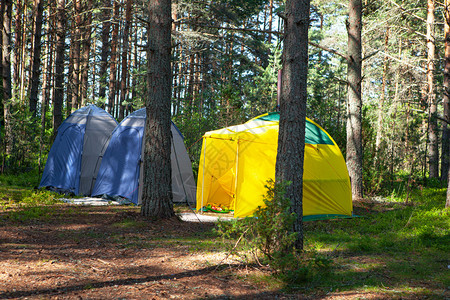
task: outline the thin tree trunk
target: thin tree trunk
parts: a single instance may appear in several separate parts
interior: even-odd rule
[[[445,48],[444,53],[445,53],[444,76],[444,93],[443,98],[444,114],[444,118],[446,122],[443,123],[442,162],[442,180],[447,183],[447,187],[446,208],[450,208],[450,181],[448,180],[450,171],[449,155],[450,151],[450,143],[447,141],[450,137],[448,125],[448,122],[450,122],[450,5],[449,0],[444,0],[444,28]],[[446,174],[444,177],[444,173]]]
[[[45,148],[45,140],[46,118],[47,110],[49,99],[49,89],[51,77],[51,67],[53,63],[53,51],[51,42],[52,38],[51,29],[51,19],[49,19],[47,23],[47,41],[45,51],[45,57],[43,73],[42,99],[41,108],[41,118],[40,141],[40,153],[38,165],[39,167],[39,174],[41,174],[42,168],[42,154]],[[49,0],[48,8],[48,12],[47,16],[50,16],[52,13],[52,4]]]
[[[450,122],[450,23],[450,13],[449,0],[444,0],[444,69],[443,84],[444,88],[443,93],[443,116],[445,121],[442,124],[442,145],[441,168],[441,181],[447,184],[448,177],[450,144],[448,140],[450,137],[449,131],[448,122]]]
[[[172,199],[170,150],[171,146],[171,122],[170,118],[171,84],[172,80],[171,71],[171,0],[161,0],[159,1],[150,1],[148,5],[149,11],[148,46],[148,96],[146,104],[147,115],[146,122],[144,154],[144,185],[141,212],[144,216],[156,218],[169,218],[174,216]]]
[[[20,93],[18,98],[20,99],[20,103],[22,104],[25,96],[25,87],[26,71],[28,71],[28,68],[26,68],[26,61],[25,57],[27,56],[27,50],[26,52],[27,44],[27,28],[28,24],[26,22],[27,18],[28,20],[27,11],[28,13],[27,6],[27,1],[24,1],[23,6],[23,20],[25,20],[22,25],[22,40],[21,49],[20,54],[21,52],[20,71]]]
[[[21,76],[20,72],[21,68],[21,60],[22,38],[22,19],[23,15],[22,6],[22,1],[18,0],[16,4],[15,27],[15,39],[14,43],[13,64],[13,79],[12,83],[16,90],[20,85],[20,80]]]
[[[376,158],[375,162],[379,159],[382,136],[383,129],[384,104],[386,96],[386,83],[387,79],[388,61],[388,57],[386,54],[384,57],[383,65],[382,88],[380,99],[378,105],[378,118],[377,122],[376,143]],[[384,52],[387,53],[388,47],[390,27],[387,27],[385,35]]]
[[[3,24],[5,8],[5,3],[4,1],[0,1],[0,51],[0,60],[2,61],[0,64],[0,87],[3,87],[3,52],[4,54],[3,45]],[[1,91],[0,94],[0,109],[1,107],[0,116],[0,126],[4,127],[4,95]]]
[[[91,36],[92,30],[91,26],[92,20],[92,0],[87,0],[89,1],[84,1],[85,5],[83,13],[84,15],[83,25],[84,29],[81,34],[82,38],[82,45],[80,79],[80,106],[84,106],[86,104],[88,91],[88,86],[89,64],[89,58],[91,50]]]
[[[105,100],[106,95],[107,79],[108,58],[110,46],[110,35],[111,21],[110,23],[111,13],[110,8],[111,4],[111,0],[104,0],[104,6],[102,16],[102,43],[101,56],[100,67],[99,90],[99,98]]]
[[[439,178],[439,159],[437,127],[437,107],[434,82],[435,58],[435,49],[434,26],[435,19],[434,15],[435,7],[435,0],[427,0],[427,47],[428,51],[427,62],[428,101],[430,117],[429,118],[430,122],[429,127],[429,178]]]
[[[267,43],[270,45],[272,42],[272,31],[273,13],[273,9],[274,3],[273,5],[273,0],[270,0],[269,3],[269,10],[268,25],[268,29],[269,33],[268,34],[268,38]]]
[[[278,145],[276,164],[276,182],[292,182],[286,189],[286,196],[291,202],[291,211],[296,214],[296,220],[292,230],[298,234],[295,243],[296,250],[303,250],[303,207],[302,203],[303,191],[303,169],[305,138],[305,127],[307,92],[308,54],[308,36],[310,0],[287,0],[286,5],[286,12],[284,41],[282,79],[280,103],[280,115]]]
[[[56,23],[56,46],[55,53],[56,51],[55,64],[55,76],[53,106],[53,120],[54,138],[57,134],[57,131],[62,122],[63,117],[62,114],[62,107],[64,99],[64,62],[65,40],[66,21],[65,10],[65,0],[57,0]]]
[[[2,45],[3,50],[2,53],[2,76],[3,98],[4,113],[3,118],[4,118],[5,134],[3,139],[4,145],[4,149],[2,169],[2,174],[5,170],[6,164],[6,156],[11,154],[11,141],[12,137],[11,120],[11,105],[10,103],[12,98],[11,77],[11,63],[10,59],[11,55],[11,34],[12,12],[12,0],[3,0],[4,13],[3,16]]]
[[[123,104],[127,99],[127,93],[128,63],[129,41],[130,29],[131,19],[131,15],[133,0],[126,0],[125,18],[125,22],[123,36],[122,62],[122,66],[121,87],[120,85],[121,92],[120,109],[119,116],[119,120],[122,120],[124,117],[124,112],[125,108]]]
[[[114,116],[114,111],[116,92],[116,66],[117,54],[118,32],[119,28],[118,27],[118,23],[119,5],[118,0],[113,0],[113,27],[111,40],[110,71],[109,85],[108,104],[108,108],[109,108],[108,112]]]
[[[362,105],[361,90],[362,76],[361,71],[362,61],[361,57],[362,49],[361,45],[362,5],[361,0],[349,0],[349,18],[347,26],[348,34],[348,103],[347,132],[347,165],[351,181],[352,189],[352,195],[354,200],[361,199],[363,195],[362,160],[363,160],[362,143]]]
[[[32,65],[31,69],[32,71],[30,92],[29,93],[29,108],[32,113],[33,117],[35,117],[37,108],[39,87],[40,85],[41,58],[41,40],[42,32],[43,10],[43,5],[42,0],[34,0],[35,6],[34,31],[34,35],[33,58]]]
[[[73,81],[68,83],[72,86],[71,93],[72,98],[71,101],[71,110],[72,112],[78,109],[80,101],[80,64],[81,60],[80,56],[81,48],[81,35],[82,17],[81,0],[74,0],[75,27],[74,29],[71,48],[73,48],[72,57],[73,61],[72,63],[73,67],[72,68],[73,72],[71,77]]]

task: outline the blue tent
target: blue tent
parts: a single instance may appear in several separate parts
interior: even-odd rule
[[[122,121],[113,132],[109,145],[104,154],[92,194],[92,196],[107,195],[124,197],[136,204],[140,204],[142,195],[142,180],[143,176],[142,168],[143,142],[146,117],[146,110],[143,108],[131,114]],[[173,139],[171,145],[172,189],[174,202],[187,202],[194,203],[196,190],[195,181],[193,175],[191,162],[183,142],[183,136],[172,122],[171,130]]]
[[[50,187],[66,193],[73,193],[76,195],[90,195],[94,185],[95,177],[99,169],[102,154],[105,150],[111,136],[112,131],[116,128],[117,122],[112,116],[102,109],[94,105],[88,105],[72,113],[61,125],[58,129],[56,138],[49,153],[46,164],[40,184],[40,187]]]

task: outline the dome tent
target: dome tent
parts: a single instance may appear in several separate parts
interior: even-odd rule
[[[224,206],[233,210],[235,217],[251,216],[258,206],[264,206],[263,196],[266,192],[265,186],[268,179],[274,179],[278,140],[279,113],[270,113],[255,118],[243,124],[204,133],[197,184],[197,211],[210,204],[217,206]],[[303,219],[326,218],[352,215],[352,203],[350,181],[346,165],[339,148],[329,134],[322,128],[307,117],[305,132],[305,151],[303,181]]]
[[[104,154],[95,185],[91,196],[107,195],[124,197],[136,204],[141,204],[143,171],[141,167],[144,143],[143,142],[146,117],[146,110],[143,108],[134,112],[125,118],[117,127],[112,134],[111,140]],[[172,136],[171,151],[172,183],[173,201],[195,203],[195,191],[196,187],[193,175],[191,162],[184,145],[183,136],[176,126],[172,122],[171,129]]]
[[[72,193],[76,195],[90,195],[94,185],[95,177],[99,169],[102,153],[106,148],[112,132],[118,123],[111,115],[102,109],[94,105],[88,105],[77,110],[70,115],[61,125],[58,129],[57,135],[49,153],[46,164],[39,187],[50,187],[65,193]]]

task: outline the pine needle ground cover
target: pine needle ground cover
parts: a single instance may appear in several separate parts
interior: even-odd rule
[[[308,253],[313,253],[315,262],[321,261],[326,267],[313,268],[304,281],[294,283],[285,281],[264,265],[260,266],[244,248],[239,249],[240,255],[228,255],[229,245],[234,245],[236,240],[220,238],[215,232],[216,224],[182,222],[176,219],[154,222],[143,219],[137,207],[119,206],[96,207],[88,206],[73,206],[59,202],[55,194],[10,186],[2,182],[0,204],[0,299],[71,299],[76,298],[105,299],[206,299],[210,298],[221,299],[273,299],[278,296],[287,299],[309,298],[336,299],[378,299],[382,298],[405,299],[449,299],[450,232],[449,211],[444,209],[445,189],[429,189],[417,190],[411,195],[412,205],[406,205],[394,199],[367,200],[355,203],[355,211],[359,218],[305,222],[305,243]],[[177,212],[187,211],[187,207],[176,207]]]

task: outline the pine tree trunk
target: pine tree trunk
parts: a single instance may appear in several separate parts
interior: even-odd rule
[[[33,58],[31,70],[32,70],[30,93],[29,94],[29,108],[32,113],[33,117],[35,117],[37,108],[39,87],[40,85],[41,58],[41,40],[42,32],[43,10],[43,5],[42,0],[34,0],[35,6],[34,31],[34,35]]]
[[[12,0],[2,0],[4,11],[3,17],[2,44],[3,51],[2,52],[2,75],[3,101],[4,113],[3,117],[5,129],[5,134],[3,139],[4,147],[4,153],[2,167],[2,174],[5,170],[6,164],[6,156],[11,154],[12,144],[11,111],[12,90],[11,77],[11,63],[10,59],[11,55],[11,34],[12,12]]]
[[[22,1],[18,0],[16,3],[15,27],[14,53],[13,54],[13,72],[12,85],[16,89],[20,87],[20,80],[21,76],[20,72],[21,68],[21,60],[22,38],[22,18],[23,14],[22,5]]]
[[[118,0],[113,0],[113,27],[111,41],[110,67],[109,83],[108,106],[108,112],[114,116],[116,92],[116,67],[117,53],[118,33],[119,29],[118,27],[118,23],[119,5]]]
[[[270,0],[269,3],[269,9],[268,26],[268,30],[269,32],[267,42],[270,46],[272,42],[272,33],[273,11],[273,7],[274,5],[273,0]]]
[[[434,27],[435,19],[434,15],[435,7],[435,0],[427,0],[427,50],[428,48],[427,64],[428,99],[429,111],[429,178],[439,178],[439,158],[437,124],[437,107],[434,82],[435,58],[435,50]]]
[[[349,17],[347,26],[348,34],[348,89],[347,144],[347,165],[352,187],[352,195],[354,200],[361,199],[363,195],[362,160],[363,160],[362,143],[362,107],[361,88],[362,78],[361,69],[362,61],[361,57],[362,49],[361,45],[362,5],[361,0],[349,0]]]
[[[27,78],[27,75],[28,69],[26,65],[27,49],[27,30],[28,24],[26,23],[28,19],[28,11],[27,6],[28,2],[24,0],[23,7],[23,19],[24,21],[22,25],[22,40],[20,54],[21,54],[20,65],[20,82],[19,97],[21,105],[24,101],[25,93],[25,78]]]
[[[303,207],[302,203],[303,191],[303,170],[305,139],[305,127],[307,92],[308,52],[308,36],[310,0],[290,0],[286,1],[284,47],[282,59],[283,65],[280,104],[280,115],[278,145],[276,164],[276,183],[291,181],[291,184],[286,189],[286,196],[291,202],[291,210],[297,215],[293,230],[298,234],[295,243],[296,249],[303,250]]]
[[[126,0],[125,18],[125,22],[123,34],[122,64],[121,89],[120,111],[119,114],[119,120],[122,120],[124,117],[124,112],[125,108],[123,104],[127,100],[126,95],[127,97],[127,93],[128,63],[129,41],[130,29],[131,19],[131,15],[133,0]]]
[[[0,64],[0,87],[3,87],[3,35],[3,29],[0,29],[0,60],[2,61]],[[0,92],[0,126],[4,127],[4,97],[3,93]],[[5,3],[4,1],[0,1],[0,24],[1,28],[3,28],[3,24],[5,8]]]
[[[99,98],[105,100],[106,95],[107,79],[108,58],[110,46],[110,38],[109,40],[110,34],[111,23],[109,20],[111,15],[110,11],[111,1],[109,0],[104,0],[104,9],[102,15],[102,42],[100,66],[99,91]]]
[[[45,55],[43,74],[43,78],[41,111],[41,117],[40,140],[40,153],[38,165],[39,167],[39,174],[41,174],[42,168],[42,153],[44,152],[46,143],[45,142],[46,117],[49,98],[49,88],[51,80],[51,76],[50,72],[53,61],[53,50],[51,45],[52,35],[50,31],[51,27],[51,18],[47,23],[47,41],[45,51],[44,49]],[[51,1],[49,1],[48,8],[48,12],[47,16],[50,16],[52,11],[52,6]]]
[[[72,112],[78,109],[80,101],[80,65],[81,57],[80,59],[81,45],[81,27],[82,23],[81,8],[81,0],[74,0],[74,5],[73,5],[75,17],[75,23],[74,28],[71,45],[72,57],[72,65],[71,69],[73,70],[71,77],[73,81],[68,83],[71,87],[71,110]]]
[[[65,0],[57,0],[56,23],[56,27],[55,68],[54,98],[53,99],[53,121],[54,137],[56,137],[58,129],[62,122],[63,117],[62,114],[62,108],[64,97],[64,62],[65,40],[66,21],[65,10]]]
[[[443,131],[442,136],[442,145],[441,168],[441,181],[447,184],[448,178],[448,171],[450,166],[449,161],[450,148],[450,144],[448,140],[450,139],[449,125],[450,119],[450,5],[449,0],[445,0],[444,3],[444,65],[443,84],[444,88],[443,93],[443,112],[444,122],[442,122]]]
[[[445,44],[444,51],[445,55],[444,72],[444,93],[443,97],[444,115],[445,122],[443,123],[442,152],[442,167],[441,171],[442,175],[442,181],[447,183],[447,190],[446,203],[445,207],[448,208],[450,207],[450,180],[449,182],[450,174],[450,164],[449,160],[450,152],[450,144],[448,140],[450,138],[450,134],[448,124],[450,121],[450,5],[449,0],[444,0],[444,38]]]
[[[89,1],[85,1],[85,6],[83,12],[84,17],[83,24],[83,30],[81,35],[82,39],[81,43],[82,43],[80,82],[80,106],[84,106],[87,100],[88,86],[89,64],[89,58],[91,50],[91,34],[92,30],[91,26],[92,20],[92,0],[87,0]]]
[[[379,160],[381,142],[382,138],[382,132],[384,112],[384,104],[386,96],[386,83],[387,79],[388,61],[388,57],[386,54],[384,57],[383,66],[382,85],[382,89],[380,98],[378,106],[378,118],[377,122],[376,143],[376,158],[375,163]],[[390,27],[387,27],[385,35],[384,52],[387,53],[388,47]]]
[[[144,143],[144,185],[141,212],[144,216],[156,218],[169,218],[174,216],[172,199],[170,150],[171,146],[171,122],[170,118],[171,84],[172,80],[171,71],[171,0],[162,0],[160,1],[150,1],[148,5],[149,11],[148,46],[148,96],[146,104],[147,114]]]

